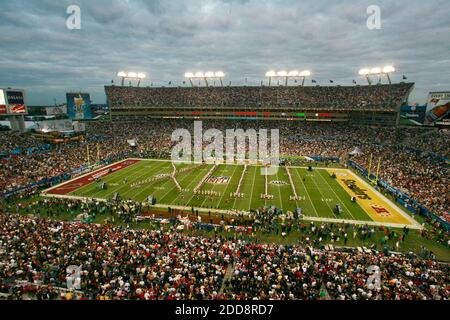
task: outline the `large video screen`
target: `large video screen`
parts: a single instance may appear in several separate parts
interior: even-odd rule
[[[436,122],[442,120],[446,118],[450,115],[450,92],[430,92],[428,99],[427,105],[427,109],[425,117],[425,124],[432,125]]]
[[[28,112],[27,111],[24,100],[24,95],[23,91],[15,90],[5,90],[6,92],[6,102],[7,100],[9,114],[25,114]]]
[[[86,93],[66,93],[67,103],[67,113],[69,118],[73,120],[77,120],[92,119],[92,115],[90,95]]]

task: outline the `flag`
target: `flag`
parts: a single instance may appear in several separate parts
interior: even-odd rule
[[[328,80],[331,82],[329,83],[334,83],[334,81],[332,80]]]
[[[295,78],[294,82],[297,83],[298,82]]]
[[[183,80],[183,85],[186,84],[185,80],[184,82]]]
[[[169,81],[169,85],[173,84],[172,83],[172,81]]]
[[[312,83],[317,83],[317,81],[313,79],[312,80],[311,79]]]
[[[357,84],[356,80],[351,81],[354,83],[352,84]]]
[[[407,78],[404,74],[402,78],[404,79],[402,80],[407,80]]]
[[[26,112],[25,107],[25,105],[21,104],[17,104],[15,105],[11,105],[10,108],[11,113],[15,114],[19,114],[24,113]]]

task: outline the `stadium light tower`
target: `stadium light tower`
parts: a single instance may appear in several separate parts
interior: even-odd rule
[[[289,72],[283,70],[278,72],[274,71],[270,71],[266,72],[266,77],[269,78],[269,86],[271,86],[272,77],[273,78],[284,78],[285,80],[285,86],[289,85],[288,84],[289,78],[302,78],[302,86],[304,86],[304,84],[306,77],[310,76],[311,72],[307,70],[299,72],[300,71],[294,70],[293,70]]]
[[[370,86],[372,82],[370,78],[371,75],[375,76],[379,76],[386,75],[386,76],[388,80],[389,84],[392,84],[391,78],[390,78],[389,74],[395,72],[395,68],[392,66],[386,66],[383,68],[378,67],[370,68],[364,68],[359,71],[359,75],[365,76]]]
[[[121,71],[119,72],[118,72],[117,76],[121,78],[121,85],[124,86],[124,83],[126,79],[137,80],[138,82],[137,86],[139,87],[142,80],[146,78],[146,74],[141,72],[137,73],[138,72],[127,72]]]
[[[368,68],[364,68],[359,71],[359,75],[365,76],[367,80],[369,85],[372,85],[371,80],[369,76],[370,74],[370,70]]]
[[[193,79],[202,79],[204,80],[207,87],[209,86],[208,80],[215,79],[219,79],[220,81],[221,86],[223,86],[223,78],[225,77],[225,73],[223,71],[219,71],[215,72],[207,71],[209,72],[198,72],[194,73],[190,72],[185,73],[185,78],[189,79],[191,86],[194,87]]]
[[[311,72],[308,70],[306,70],[301,72],[300,71],[299,76],[303,78],[302,82],[302,86],[304,86],[304,84],[306,77],[307,77],[311,76]]]
[[[384,67],[382,71],[386,75],[389,82],[390,85],[391,83],[391,79],[389,75],[390,73],[394,73],[395,72],[395,68],[392,66],[388,66]]]

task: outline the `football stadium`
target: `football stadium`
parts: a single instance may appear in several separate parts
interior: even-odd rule
[[[332,58],[323,60],[330,70],[320,69],[319,54],[308,62],[303,58],[296,64],[307,67],[298,69],[287,57],[270,57],[260,46],[254,60],[263,61],[272,58],[278,63],[244,63],[234,54],[235,63],[219,52],[188,58],[188,51],[162,54],[159,48],[187,45],[185,39],[173,38],[178,29],[162,28],[162,35],[145,37],[135,30],[141,40],[147,39],[155,55],[141,60],[115,46],[102,51],[108,40],[94,37],[89,30],[103,30],[106,17],[97,20],[92,16],[96,4],[74,6],[62,38],[87,39],[101,56],[86,51],[71,73],[64,70],[70,62],[51,62],[62,75],[50,72],[40,85],[35,84],[41,58],[17,71],[19,82],[9,71],[0,76],[0,300],[284,300],[448,300],[450,296],[450,84],[445,77],[430,82],[408,63],[409,53],[396,53],[394,59],[378,47],[378,58],[356,54],[336,67]],[[219,12],[239,18],[240,23],[250,23],[252,10],[269,10],[255,1],[202,1],[202,17],[212,17]],[[246,35],[240,24],[219,20],[228,27],[215,27],[216,20],[197,21],[206,25],[197,31],[188,29],[189,37],[208,36],[209,42],[223,35],[223,41],[245,41],[226,28],[236,28]],[[117,17],[124,15],[128,22],[134,22],[130,12],[160,16],[184,11],[158,1],[158,8],[138,10],[133,2],[111,1]],[[272,12],[285,15],[289,5],[266,1]],[[77,28],[77,9],[86,10],[86,23]],[[58,52],[59,35],[44,52]],[[337,53],[345,45],[329,38]],[[199,4],[179,4],[189,12]],[[438,69],[443,73],[450,70],[443,60]],[[9,27],[9,32],[22,32],[21,26]],[[8,61],[22,61],[20,55],[0,61]],[[168,34],[170,40],[163,44],[159,37]],[[364,30],[366,7],[361,4]],[[127,29],[123,41],[135,34]],[[169,78],[162,80],[165,67]]]

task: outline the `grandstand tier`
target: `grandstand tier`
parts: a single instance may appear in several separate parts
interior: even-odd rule
[[[287,120],[322,121],[347,122],[362,124],[371,124],[394,125],[398,123],[400,105],[406,103],[414,83],[401,83],[400,84],[344,87],[339,86],[325,87],[320,86],[312,87],[291,86],[283,87],[249,87],[245,86],[237,87],[168,87],[152,88],[106,86],[105,91],[113,120],[127,120],[149,118],[167,118],[238,119]]]

